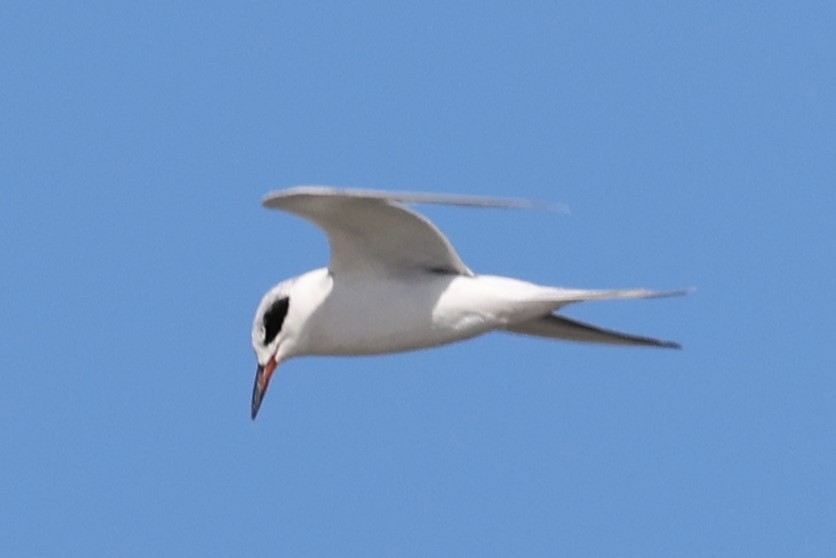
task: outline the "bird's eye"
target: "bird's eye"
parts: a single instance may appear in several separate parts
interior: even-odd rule
[[[263,319],[263,323],[265,335],[264,344],[268,345],[273,341],[280,331],[289,308],[289,298],[285,297],[275,301],[270,307],[264,315]]]

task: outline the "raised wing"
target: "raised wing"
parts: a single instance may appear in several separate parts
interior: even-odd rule
[[[286,211],[309,220],[324,230],[331,246],[330,271],[336,275],[351,273],[393,273],[420,268],[464,275],[473,275],[457,254],[448,239],[428,219],[398,203],[425,203],[488,207],[532,207],[529,201],[400,192],[386,192],[313,186],[300,186],[268,194],[262,202],[265,207]]]

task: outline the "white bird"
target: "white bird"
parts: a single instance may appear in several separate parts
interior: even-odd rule
[[[464,264],[449,241],[428,219],[399,203],[425,203],[491,207],[532,207],[531,201],[301,186],[268,194],[263,201],[264,207],[283,210],[309,220],[324,230],[329,240],[331,255],[329,266],[281,282],[266,293],[257,308],[252,329],[252,343],[258,363],[252,396],[251,417],[255,419],[275,368],[292,357],[307,355],[368,355],[420,349],[459,341],[495,330],[583,342],[680,348],[677,343],[598,328],[554,313],[568,304],[590,300],[648,298],[681,295],[688,291],[614,290],[583,290],[544,286],[513,278],[475,274]]]

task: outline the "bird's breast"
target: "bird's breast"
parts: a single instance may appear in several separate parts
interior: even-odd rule
[[[456,298],[456,282],[461,276],[437,274],[427,274],[422,276],[403,278],[364,277],[352,278],[335,278],[328,294],[310,314],[305,325],[305,347],[308,354],[346,355],[351,354],[376,354],[411,350],[440,345],[478,335],[496,327],[497,323],[493,316],[467,304],[457,304],[450,298]]]

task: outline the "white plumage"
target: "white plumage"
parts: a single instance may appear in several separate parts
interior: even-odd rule
[[[554,313],[568,304],[592,300],[663,297],[683,294],[688,291],[612,290],[582,290],[543,286],[512,278],[474,274],[463,262],[445,236],[429,220],[400,203],[430,203],[490,207],[528,207],[534,205],[527,201],[426,194],[342,189],[308,186],[288,189],[270,194],[262,201],[266,207],[286,211],[311,221],[325,231],[331,248],[330,265],[280,283],[264,296],[255,315],[251,339],[259,363],[252,397],[252,418],[256,415],[276,365],[292,357],[306,355],[358,355],[387,353],[437,346],[497,330],[575,341],[680,348],[677,343],[607,330],[572,320]]]

